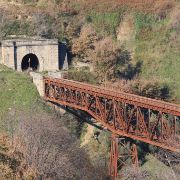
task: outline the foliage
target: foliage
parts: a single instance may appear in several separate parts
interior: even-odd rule
[[[3,68],[0,64],[0,101],[1,99],[0,108],[0,119],[3,120],[5,115],[6,114],[11,113],[11,109],[13,112],[14,107],[23,109],[27,109],[35,102],[40,101],[40,99],[35,87],[32,82],[30,78],[25,74],[21,74],[13,71],[4,67]],[[1,120],[0,122],[1,124]]]
[[[174,179],[174,175],[170,169],[170,167],[166,166],[166,165],[159,161],[158,160],[157,158],[152,155],[147,155],[146,158],[147,161],[146,162],[142,167],[141,170],[144,171],[144,170],[148,172],[150,180],[151,179]]]
[[[168,166],[172,166],[174,167],[179,165],[180,161],[180,154],[176,152],[171,152],[167,150],[163,149],[158,149],[157,155],[156,153],[158,159],[166,165]]]
[[[88,127],[87,123],[83,123],[83,124],[82,128],[80,132],[81,132],[80,139],[82,143],[83,141],[83,139],[85,135],[85,134],[89,133],[87,131],[87,127]]]
[[[92,84],[96,84],[98,80],[96,76],[95,78],[95,75],[88,70],[90,69],[88,69],[84,67],[85,68],[78,68],[80,69],[74,68],[72,68],[68,70],[68,78],[76,81],[89,83]]]
[[[173,94],[171,87],[170,89],[170,85],[165,82],[161,82],[150,80],[152,81],[147,81],[143,80],[145,81],[140,80],[142,81],[137,81],[132,84],[132,88],[135,93],[140,95],[143,96],[147,97],[160,99],[163,100],[170,100],[171,97],[172,99],[172,92]]]
[[[64,1],[62,0],[55,0],[55,3],[58,4]]]
[[[21,0],[23,4],[32,4],[37,3],[38,0]]]
[[[93,61],[95,70],[99,78],[104,81],[116,79],[114,78],[134,79],[133,78],[140,73],[141,69],[141,62],[137,62],[134,66],[131,61],[131,56],[129,52],[121,47],[117,43],[113,42],[111,38],[106,38],[96,43],[95,47],[95,51],[93,55]]]
[[[133,166],[125,166],[127,167],[123,168],[122,173],[122,179],[126,179],[135,180],[135,179],[142,180],[148,180],[149,176],[149,174],[145,169],[144,171],[138,170]]]
[[[142,61],[138,61],[134,66],[131,62],[132,61],[130,52],[126,51],[128,50],[123,50],[119,56],[117,61],[117,65],[115,71],[115,77],[120,78],[131,80],[132,79],[136,76],[141,72]]]
[[[97,167],[100,171],[101,172],[105,174],[108,170],[109,161],[110,143],[110,137],[111,133],[110,132],[105,130],[101,130],[96,127],[94,127],[94,134],[91,138],[90,140],[85,146],[86,151],[87,151],[90,158],[92,164]],[[95,138],[95,134],[98,134],[98,137]]]
[[[1,101],[0,106],[0,117],[1,131],[8,133],[13,150],[14,149],[24,158],[22,163],[27,163],[26,167],[33,167],[36,171],[38,175],[38,178],[53,178],[58,179],[65,178],[88,179],[92,179],[92,177],[99,177],[98,171],[94,173],[95,169],[90,163],[87,154],[83,149],[79,149],[79,143],[77,139],[81,136],[81,130],[83,133],[83,123],[73,123],[74,117],[71,117],[66,114],[62,117],[58,116],[47,108],[39,99],[37,91],[32,83],[30,78],[26,75],[15,72],[3,66],[0,66],[0,97]],[[27,169],[21,169],[24,178]],[[70,131],[74,133],[70,135]],[[5,169],[2,170],[4,174]],[[1,165],[0,170],[1,172]]]
[[[116,45],[112,40],[111,38],[107,38],[100,41],[95,44],[95,51],[93,56],[93,60],[95,71],[98,77],[104,81],[108,80],[114,77],[114,74],[118,60],[118,56],[119,57],[121,52],[121,48],[117,46]]]
[[[98,38],[97,39],[96,33],[92,26],[90,25],[84,25],[81,29],[81,30],[80,34],[78,38],[74,38],[72,42],[72,52],[76,57],[80,61],[87,61],[87,60],[91,54],[94,49],[94,42],[96,42]]]
[[[12,169],[11,169],[6,165],[0,164],[0,170],[1,178],[4,179],[13,179],[14,178],[14,174]]]
[[[71,134],[72,134],[78,138],[80,138],[83,132],[85,127],[84,126],[84,121],[69,113],[65,113],[61,118],[62,122],[65,127],[67,127]]]
[[[35,30],[35,34],[40,37],[49,38],[62,38],[63,31],[62,24],[57,21],[54,17],[44,13],[35,13],[34,12],[33,17],[34,20],[32,24],[34,24]]]
[[[28,112],[20,112],[19,115],[20,122],[16,133],[20,140],[16,147],[18,149],[23,153],[27,163],[32,166],[36,168],[40,177],[46,179],[50,178],[57,179],[65,178],[70,179],[74,178],[79,179],[84,179],[89,178],[95,176],[93,168],[89,162],[88,157],[84,151],[78,148],[79,144],[75,136],[69,134],[69,132],[66,128],[61,126],[59,122],[53,114],[48,114],[42,111],[37,111],[33,108]]]
[[[141,70],[141,74],[140,77],[148,80],[155,79],[162,82],[167,81],[168,85],[172,87],[171,89],[175,89],[175,93],[173,95],[174,100],[179,98],[180,85],[179,80],[180,77],[179,74],[180,60],[179,51],[177,47],[179,46],[179,41],[177,37],[178,30],[176,25],[174,25],[174,21],[178,20],[169,17],[168,15],[162,18],[157,15],[153,14],[145,13],[135,13],[135,15],[136,39],[134,46],[135,46],[135,58],[136,62],[140,60],[143,62]],[[176,36],[176,38],[173,37]]]
[[[6,22],[6,23],[3,28],[2,30],[4,33],[4,35],[5,37],[9,35],[15,35],[13,34],[20,35],[24,35],[31,36],[35,35],[34,29],[33,25],[32,25],[27,22],[21,22],[17,20],[13,21]]]
[[[143,38],[141,37],[147,38],[147,35],[151,33],[153,29],[153,27],[156,23],[156,19],[155,16],[156,15],[143,13],[139,12],[141,13],[136,13],[135,16],[135,24],[137,33],[136,34],[136,38],[138,39]]]
[[[12,144],[9,143],[9,141],[13,141],[8,136],[4,134],[0,134],[0,178],[4,180],[23,179],[27,179],[31,180],[35,178],[37,174],[36,175],[36,171],[31,168],[29,168],[27,164],[24,162],[24,158],[22,154],[22,153],[17,150],[14,150]]]
[[[7,12],[2,12],[4,11],[0,12],[1,17],[0,18],[0,36],[1,38],[5,38],[11,35],[21,36],[20,35],[31,37],[31,36],[35,36],[47,38],[56,38],[54,37],[61,39],[63,36],[63,28],[62,23],[60,23],[53,17],[45,13],[33,13],[32,18],[32,20],[28,20],[20,19],[22,20],[15,19],[11,19],[7,16]]]
[[[111,12],[101,12],[91,11],[86,17],[86,21],[90,23],[93,23],[98,33],[99,33],[105,36],[110,36],[116,37],[116,29],[119,25],[123,17],[124,13],[124,9],[119,9],[119,10]]]

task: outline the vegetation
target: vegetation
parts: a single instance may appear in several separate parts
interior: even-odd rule
[[[7,114],[7,112],[12,113],[11,110],[13,111],[14,106],[15,107],[19,109],[28,109],[32,106],[31,105],[40,100],[40,99],[37,92],[35,87],[34,87],[32,82],[30,78],[25,74],[21,74],[13,71],[0,65],[0,98],[2,103],[0,103],[0,119],[4,119],[5,114]]]
[[[120,23],[123,17],[125,11],[124,9],[120,9],[115,12],[100,12],[92,11],[86,16],[86,20],[88,23],[92,23],[94,25],[97,32],[106,37],[106,36],[110,36],[112,35],[115,39],[116,35],[116,30]]]
[[[9,1],[13,3],[0,6],[0,39],[4,39],[8,38],[12,35],[23,36],[36,36],[44,38],[58,38],[59,40],[66,39],[72,56],[72,63],[71,67],[68,71],[68,78],[79,81],[93,84],[114,86],[125,91],[153,98],[179,103],[180,95],[179,71],[180,67],[179,40],[180,15],[178,10],[179,4],[174,0],[163,2],[145,0],[137,6],[136,2],[120,0],[116,1],[106,0],[95,1],[91,0],[66,1],[58,0],[51,1],[47,0],[23,0]],[[0,133],[5,133],[6,144],[1,141],[5,137],[0,137],[0,176],[5,179],[22,178],[64,178],[89,179],[106,176],[108,157],[109,159],[110,136],[108,132],[95,128],[91,129],[83,122],[81,118],[77,118],[67,113],[62,116],[55,113],[43,103],[39,96],[28,75],[15,72],[0,65]],[[165,156],[171,157],[167,152],[163,152],[161,156],[157,150],[142,143],[136,142],[140,148],[138,150],[140,155],[139,158],[142,164],[141,171],[135,172],[132,167],[126,167],[122,173],[126,178],[133,179],[171,179],[174,171],[178,177],[178,164],[173,161],[173,166],[167,163],[170,161]],[[73,62],[88,63],[92,69],[85,67],[73,68]],[[158,173],[155,168],[158,163]],[[101,174],[94,174],[95,170]],[[127,33],[129,28],[133,31]],[[98,134],[98,138],[95,138],[95,134]],[[174,155],[178,160],[178,156]]]
[[[59,179],[64,178],[70,178],[74,177],[77,179],[92,179],[92,177],[104,177],[106,174],[101,170],[97,171],[97,175],[94,171],[95,166],[92,166],[86,151],[79,148],[80,144],[77,138],[79,138],[83,132],[83,124],[82,120],[77,119],[73,116],[67,113],[63,116],[58,115],[50,108],[46,106],[40,98],[34,85],[28,75],[15,72],[3,66],[0,66],[0,97],[1,101],[0,112],[0,156],[0,178],[10,179],[19,178],[55,178]]]
[[[76,81],[89,83],[91,84],[95,84],[93,85],[97,84],[98,80],[97,82],[97,77],[92,73],[90,72],[89,68],[88,68],[82,67],[84,68],[78,68],[80,69],[73,68],[69,70],[68,71],[68,78]]]
[[[105,74],[108,74],[107,81],[115,81],[131,79],[132,83],[137,80],[146,83],[155,79],[155,83],[166,84],[169,89],[169,98],[164,98],[171,101],[179,102],[180,87],[179,78],[180,59],[179,50],[179,40],[178,36],[179,28],[179,18],[178,3],[173,0],[169,2],[150,4],[149,0],[137,5],[133,2],[114,1],[112,6],[110,0],[102,0],[106,3],[96,3],[93,1],[69,1],[70,3],[62,1],[48,1],[44,0],[38,1],[18,1],[18,3],[23,3],[22,8],[14,14],[6,8],[1,11],[0,22],[0,36],[5,39],[10,35],[40,36],[47,38],[57,38],[60,40],[65,39],[69,40],[69,47],[72,51],[73,61],[90,62],[94,68],[95,72],[91,72],[97,77],[99,82],[104,82]],[[133,34],[129,34],[131,42],[121,42],[122,34],[127,30],[128,22],[124,28],[121,27],[128,17],[131,17],[132,21],[131,29],[133,30]],[[114,49],[109,43],[106,47],[98,47],[108,38],[113,40],[108,42],[114,44],[115,47],[121,51],[115,53],[118,58],[112,58]],[[100,50],[103,52],[108,50],[109,53],[99,55],[97,52]],[[124,63],[124,56],[129,56],[129,60]],[[17,9],[17,6],[11,6],[11,9]],[[48,7],[40,6],[43,4],[48,4]],[[85,78],[86,83],[92,81]],[[119,37],[118,31],[122,32]],[[102,61],[97,60],[99,57]],[[141,94],[146,96],[146,93]],[[36,10],[38,6],[39,11]],[[26,10],[28,10],[28,17]],[[130,89],[135,93],[137,92]],[[107,70],[112,72],[106,72]]]
[[[176,45],[174,46],[170,44],[174,43],[178,43],[171,38],[178,32],[177,27],[172,27],[172,19],[168,15],[162,19],[156,15],[139,13],[135,15],[136,39],[136,48],[135,55],[136,60],[141,60],[143,61],[141,77],[148,79],[157,79],[162,82],[165,82],[171,89],[175,89],[174,95],[170,94],[176,99],[180,98],[179,97],[179,91],[180,85],[178,79],[180,78],[179,75],[178,70],[180,66],[179,62],[180,58]]]
[[[171,88],[167,82],[160,81],[154,80],[149,81],[145,80],[141,80],[143,81],[137,81],[132,84],[132,88],[135,93],[140,95],[152,98],[156,98],[164,100],[168,100],[173,97],[172,93],[173,93]]]

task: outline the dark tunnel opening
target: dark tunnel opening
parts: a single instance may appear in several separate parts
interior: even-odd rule
[[[22,61],[21,66],[22,71],[38,71],[39,67],[39,61],[36,55],[31,53],[29,54],[27,54],[27,55],[23,57]]]

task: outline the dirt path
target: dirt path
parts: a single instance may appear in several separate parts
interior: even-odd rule
[[[88,124],[87,131],[84,137],[83,138],[83,142],[81,143],[81,147],[82,147],[89,143],[89,142],[93,135],[94,131],[94,127],[93,126]]]

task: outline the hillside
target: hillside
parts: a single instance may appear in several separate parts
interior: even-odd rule
[[[0,66],[0,101],[1,99],[0,108],[0,179],[28,179],[45,178],[59,179],[63,178],[90,179],[104,179],[107,177],[110,145],[110,133],[105,130],[101,130],[84,122],[84,118],[78,118],[66,112],[64,115],[57,114],[53,109],[48,107],[40,98],[34,85],[33,84],[31,78],[25,74],[15,72],[3,66]],[[173,172],[177,178],[179,174],[178,164],[172,158],[173,166],[173,171],[165,164],[166,162],[163,155],[160,155],[156,148],[137,142],[139,149],[139,155],[142,166],[139,172],[134,172],[133,168],[128,166],[127,168],[122,170],[122,178],[150,179],[173,178]],[[176,161],[180,156],[173,154],[168,154],[168,157],[174,157]],[[94,136],[98,133],[98,141]],[[161,156],[163,164],[159,159]],[[147,155],[151,152],[154,155]],[[163,154],[169,153],[165,151]],[[158,163],[158,171],[156,166]],[[158,174],[160,170],[162,173]]]
[[[68,78],[75,80],[112,88],[140,95],[180,104],[180,48],[180,4],[179,0],[103,0],[0,0],[0,40],[12,38],[19,36],[25,38],[29,37],[56,38],[60,41],[66,41],[71,58],[71,63],[68,72]],[[84,122],[84,118],[78,118],[66,112],[64,115],[60,115],[51,108],[40,98],[31,78],[27,74],[15,72],[5,67],[0,65],[0,178],[7,179],[45,179],[49,178],[56,179],[92,179],[103,179],[107,178],[110,146],[110,134],[105,130],[101,130]],[[143,165],[137,173],[130,167],[123,169],[122,174],[125,179],[170,179],[179,178],[179,156],[153,147],[137,141],[140,164]],[[167,163],[167,154],[172,164]],[[98,140],[94,138],[95,134],[99,134]]]
[[[90,82],[92,81],[79,75],[83,73],[88,76],[92,76],[97,81],[92,83],[109,84],[116,87],[120,86],[122,90],[131,92],[150,97],[162,99],[179,103],[180,94],[179,71],[180,67],[179,40],[179,28],[180,6],[178,1],[174,0],[166,1],[160,0],[156,1],[152,0],[142,1],[138,0],[134,1],[126,1],[122,0],[114,1],[107,0],[93,1],[88,0],[86,1],[81,0],[73,1],[50,1],[46,0],[34,1],[27,1],[23,0],[17,1],[10,1],[0,0],[0,7],[1,11],[0,36],[5,39],[11,35],[42,36],[48,38],[58,38],[60,41],[66,39],[69,43],[69,47],[72,57],[72,67],[70,73],[70,77],[78,77],[75,79],[81,81],[85,80]],[[76,70],[78,66],[86,68],[79,68],[80,72]],[[92,72],[87,72],[89,67]]]
[[[88,154],[86,150],[80,147],[80,142],[77,134],[81,134],[81,127],[78,126],[79,124],[75,117],[67,113],[63,116],[58,115],[41,100],[36,89],[31,80],[27,75],[14,72],[0,65],[0,134],[0,179],[23,179],[48,178],[59,179],[63,178],[90,179],[94,178],[97,179],[102,178],[106,175],[105,170],[101,169],[95,165],[92,165]],[[94,172],[96,168],[97,173]],[[76,132],[76,128],[79,130]]]

